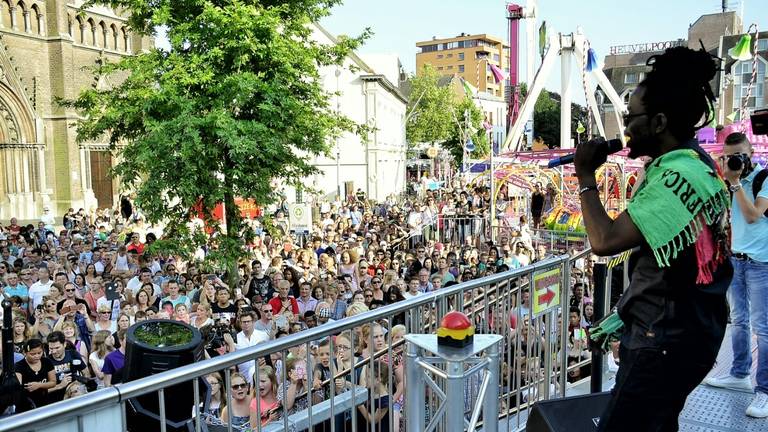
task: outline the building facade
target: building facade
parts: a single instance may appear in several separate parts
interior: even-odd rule
[[[501,98],[505,97],[505,82],[496,83],[489,65],[492,64],[498,67],[508,75],[509,71],[508,59],[509,51],[509,46],[504,44],[502,39],[484,34],[471,35],[463,33],[455,37],[442,39],[434,38],[428,41],[417,42],[416,46],[419,50],[416,55],[416,73],[419,74],[425,64],[431,64],[440,75],[458,75],[480,91]]]
[[[367,197],[382,200],[391,194],[398,194],[405,189],[406,158],[405,119],[407,100],[399,88],[402,72],[399,60],[396,55],[377,55],[361,56],[353,52],[345,60],[342,66],[321,68],[320,74],[325,90],[332,94],[330,105],[347,117],[359,124],[368,126],[371,130],[366,139],[358,135],[346,133],[331,143],[330,155],[314,157],[313,164],[320,172],[306,180],[306,184],[319,192],[324,199],[334,199],[339,192],[343,197],[353,194],[359,189],[365,192]],[[314,33],[314,39],[324,44],[333,44],[337,42],[336,38],[316,23]],[[287,197],[292,200],[290,191]]]
[[[77,113],[56,103],[56,98],[73,99],[86,87],[110,85],[105,80],[97,81],[84,67],[95,66],[98,61],[116,61],[150,47],[153,42],[150,38],[133,35],[128,28],[125,17],[106,7],[93,7],[81,13],[82,0],[2,0],[0,4],[0,127],[0,221],[11,218],[32,219],[39,217],[43,206],[49,206],[54,215],[60,216],[70,207],[81,208],[112,207],[117,190],[108,173],[113,161],[106,142],[78,143],[73,123],[78,119]]]
[[[632,93],[651,68],[645,64],[651,56],[663,53],[668,48],[679,46],[686,46],[693,49],[699,49],[703,46],[710,54],[726,59],[726,75],[730,75],[730,65],[735,62],[727,56],[727,50],[737,42],[742,31],[742,22],[740,17],[734,10],[703,15],[688,27],[687,37],[671,41],[647,42],[629,45],[611,47],[610,52],[605,58],[604,72],[617,92],[627,104]],[[607,137],[614,138],[623,133],[622,127],[617,120],[615,111],[609,100],[599,93],[598,100]],[[711,84],[718,99],[716,107],[721,124],[724,118],[720,113],[728,110],[728,100],[731,96],[721,97],[724,87],[724,77],[719,72]],[[744,71],[746,67],[741,64],[736,64],[740,71]]]
[[[717,119],[719,124],[726,125],[731,121],[747,120],[752,111],[768,108],[768,99],[765,93],[765,88],[768,83],[766,79],[766,70],[768,63],[768,32],[762,32],[758,34],[757,49],[755,53],[753,38],[751,52],[756,59],[757,71],[751,91],[749,87],[752,82],[753,59],[745,60],[734,60],[727,55],[728,51],[735,46],[741,38],[741,34],[721,36],[720,51],[726,60],[723,69],[722,75],[718,74],[718,92],[719,100],[717,112]]]

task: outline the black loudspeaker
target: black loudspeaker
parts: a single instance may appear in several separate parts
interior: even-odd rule
[[[203,360],[203,341],[199,330],[182,322],[166,320],[149,320],[137,323],[129,328],[126,337],[126,346],[124,373],[124,381],[131,381]],[[208,401],[209,391],[204,378],[200,377],[196,380],[178,384],[165,388],[166,427],[168,431],[193,431],[191,415],[194,408],[194,384],[199,386],[200,401]],[[129,399],[131,409],[127,413],[128,431],[148,432],[160,430],[159,417],[159,400],[156,392]]]
[[[598,393],[553,400],[539,401],[534,404],[526,425],[526,432],[596,432],[600,417],[606,408],[611,397],[609,392]]]
[[[750,117],[752,129],[752,133],[755,135],[768,135],[768,109],[754,111]]]

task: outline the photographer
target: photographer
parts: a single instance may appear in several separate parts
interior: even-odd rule
[[[85,313],[86,315],[90,315],[90,310],[86,301],[82,299],[77,297],[76,292],[76,288],[74,284],[70,282],[68,282],[63,285],[63,292],[64,298],[57,303],[57,312],[62,315],[64,315],[69,312],[62,311],[65,303],[68,300],[74,301],[76,305],[84,305],[86,310]]]
[[[733,196],[731,217],[732,231],[731,245],[734,276],[727,293],[733,330],[731,334],[734,355],[730,373],[724,377],[708,378],[705,382],[712,386],[742,390],[753,391],[750,375],[752,358],[750,346],[751,342],[750,322],[757,337],[758,351],[758,361],[756,377],[755,397],[746,410],[746,415],[759,418],[768,417],[768,303],[768,211],[768,184],[765,180],[766,172],[760,165],[753,165],[751,159],[753,152],[752,146],[743,133],[732,133],[726,138],[721,161],[723,172]]]
[[[80,373],[87,375],[87,365],[79,354],[71,349],[67,349],[65,335],[57,330],[48,335],[47,341],[48,349],[48,358],[54,366],[54,370],[56,374],[56,385],[48,390],[49,402],[55,402],[63,400],[65,390],[69,384],[76,380]]]

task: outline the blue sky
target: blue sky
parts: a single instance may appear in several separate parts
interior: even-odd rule
[[[397,53],[406,71],[413,72],[415,68],[416,41],[455,36],[463,32],[472,34],[487,33],[506,38],[505,0],[346,0],[344,4],[332,9],[332,15],[320,22],[326,29],[335,34],[359,35],[367,26],[375,33],[358,52],[362,53]],[[539,0],[540,20],[546,20],[550,29],[565,33],[574,32],[580,25],[596,52],[601,63],[610,46],[646,42],[673,40],[687,37],[687,29],[699,16],[720,11],[721,0]],[[768,30],[768,0],[741,0],[744,4],[744,30],[755,21],[761,30]],[[559,65],[546,86],[551,89],[559,88]],[[731,5],[739,5],[739,0],[728,0]],[[522,79],[525,69],[521,66]],[[525,0],[521,0],[518,4],[525,4]]]

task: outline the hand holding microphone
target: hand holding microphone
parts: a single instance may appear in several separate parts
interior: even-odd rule
[[[570,163],[574,163],[577,176],[582,175],[591,174],[607,160],[607,156],[621,151],[623,147],[621,140],[617,139],[613,139],[607,141],[603,138],[597,138],[581,144],[576,148],[576,152],[551,160],[548,165],[548,168],[552,168]]]

